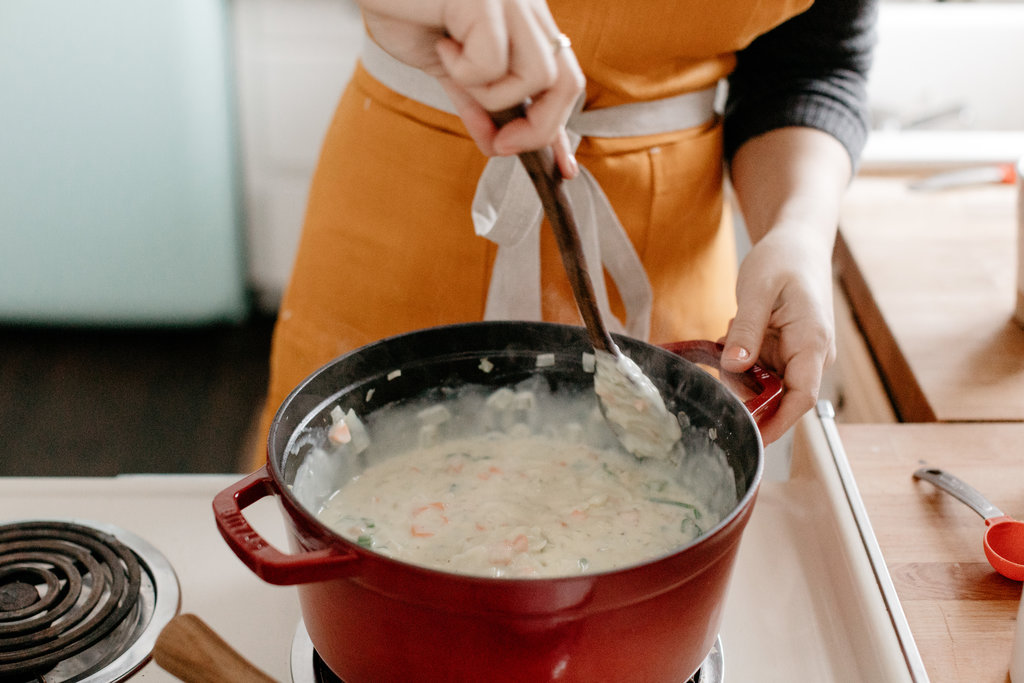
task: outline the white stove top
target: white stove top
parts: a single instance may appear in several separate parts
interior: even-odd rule
[[[292,639],[300,616],[294,589],[271,586],[253,575],[230,551],[215,526],[211,506],[214,495],[241,477],[237,475],[153,476],[147,475],[110,478],[0,478],[0,523],[34,519],[64,518],[103,522],[116,525],[147,540],[165,556],[177,574],[181,590],[181,611],[196,613],[237,650],[270,675],[282,681],[290,681],[288,663]],[[274,503],[266,499],[246,510],[246,514],[270,541],[286,547],[283,521]],[[153,683],[173,682],[177,679],[151,662],[130,679]]]
[[[806,462],[795,462],[788,481],[765,481],[743,539],[726,607],[722,637],[725,681],[908,681],[912,680],[838,474],[816,419],[809,429],[812,439],[823,440]],[[179,577],[182,611],[196,614],[245,657],[277,680],[290,683],[290,653],[300,616],[294,588],[270,586],[251,573],[228,549],[215,525],[210,504],[218,492],[240,479],[241,475],[136,475],[111,478],[0,478],[0,523],[32,519],[70,518],[114,524],[147,540],[165,555]],[[250,523],[268,540],[281,548],[287,547],[284,523],[276,503],[266,498],[245,510]],[[178,680],[151,662],[131,679],[152,683],[163,683]]]

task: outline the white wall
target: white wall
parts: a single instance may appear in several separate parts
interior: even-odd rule
[[[887,119],[890,124],[908,123],[931,114],[962,106],[963,117],[943,116],[928,124],[928,128],[988,130],[1024,130],[1024,1],[1011,3],[982,2],[958,3],[885,2],[880,6],[879,40],[869,86],[869,97],[879,120]]]
[[[235,49],[240,110],[249,274],[261,308],[274,311],[290,271],[301,228],[309,185],[322,140],[340,94],[349,78],[361,45],[363,30],[358,10],[352,0],[235,0]]]

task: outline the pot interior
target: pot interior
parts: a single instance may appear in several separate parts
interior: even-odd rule
[[[573,403],[573,410],[596,410],[592,371],[586,357],[593,352],[583,328],[547,323],[489,322],[432,328],[384,340],[352,352],[325,365],[296,388],[281,406],[270,431],[269,462],[280,487],[313,521],[320,507],[344,482],[390,451],[415,442],[417,425],[405,427],[391,416],[433,405],[453,405],[456,418],[449,427],[469,434],[491,428],[476,410],[487,395],[501,388],[529,389],[549,404],[536,412],[556,426],[566,421],[559,402]],[[728,389],[701,368],[661,348],[623,337],[615,339],[624,353],[637,363],[661,391],[670,410],[682,414],[684,455],[678,465],[678,477],[723,508],[721,526],[752,497],[761,473],[762,447],[756,426],[741,402]],[[339,458],[336,447],[325,446],[333,412],[351,410],[366,427],[377,447]],[[599,417],[584,422],[587,441],[600,448],[615,443],[615,436]]]

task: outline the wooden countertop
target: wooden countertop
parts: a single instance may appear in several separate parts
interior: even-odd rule
[[[1005,513],[1024,520],[1024,424],[945,424],[839,425],[839,433],[869,517],[931,682],[1006,683],[1022,584],[997,575],[988,564],[981,544],[985,528],[982,518],[965,505],[930,484],[912,479],[913,470],[925,465],[945,469],[976,488]]]
[[[1009,185],[990,185],[931,192],[911,191],[904,176],[860,176],[852,183],[842,211],[836,254],[839,276],[900,419],[905,422],[1024,421],[1024,330],[1011,320],[1016,299],[1017,238],[1015,188]]]

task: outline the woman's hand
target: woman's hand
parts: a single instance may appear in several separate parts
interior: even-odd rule
[[[583,88],[585,81],[572,49],[567,45],[543,0],[360,0],[367,26],[373,39],[394,57],[437,78],[448,93],[469,133],[486,155],[508,155],[552,145],[564,177],[573,177],[576,171],[564,127]],[[487,112],[503,110],[528,101],[525,118],[514,121],[498,130]]]
[[[778,225],[754,246],[741,265],[737,282],[738,309],[724,341],[723,367],[732,370],[746,369],[755,359],[782,376],[785,391],[777,412],[759,427],[766,444],[775,441],[807,411],[815,405],[824,373],[835,360],[835,349],[830,260],[826,254],[815,253],[814,247],[809,248],[802,230]]]
[[[738,150],[731,165],[732,181],[753,245],[740,267],[737,283],[737,311],[724,340],[722,368],[736,373],[748,369],[757,359],[783,377],[784,393],[777,413],[759,427],[766,444],[780,438],[817,400],[823,376],[835,359],[831,258],[841,200],[851,174],[849,154],[837,140],[818,130],[796,127],[777,129],[748,141]]]

